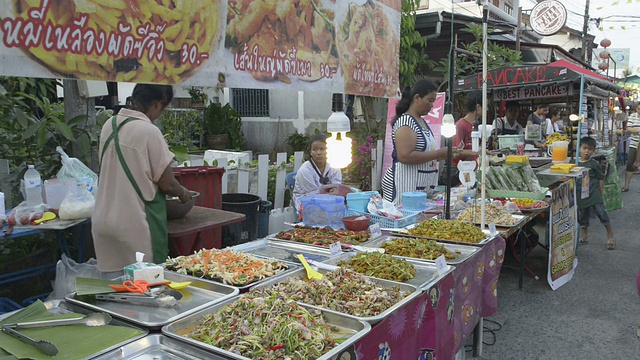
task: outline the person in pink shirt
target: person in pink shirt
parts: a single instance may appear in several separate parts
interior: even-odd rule
[[[453,138],[453,147],[457,147],[464,150],[472,150],[472,141],[471,134],[477,121],[482,115],[482,105],[481,92],[477,91],[468,93],[465,101],[467,114],[456,122],[456,134]],[[459,157],[453,159],[452,164],[455,168],[460,160],[464,160],[471,161],[475,160],[478,156],[470,156],[465,158]]]

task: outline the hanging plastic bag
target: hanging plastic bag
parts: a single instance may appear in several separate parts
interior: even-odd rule
[[[87,184],[83,182],[80,182],[68,192],[60,206],[59,211],[59,217],[63,220],[72,220],[90,218],[92,214],[95,204],[95,200],[92,194],[87,189]]]
[[[98,175],[94,172],[78,159],[69,157],[60,146],[56,146],[56,150],[61,156],[62,168],[58,171],[57,176],[58,178],[62,178],[81,179],[88,178],[92,180],[89,189],[91,192],[91,186],[97,185],[98,181]]]
[[[56,299],[64,299],[67,295],[76,291],[76,287],[75,285],[77,277],[101,279],[103,275],[97,268],[97,259],[92,258],[83,263],[78,263],[68,257],[63,253],[60,260],[58,260],[56,267],[56,276],[53,285],[53,290],[49,298]]]

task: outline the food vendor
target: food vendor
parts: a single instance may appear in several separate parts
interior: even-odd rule
[[[392,126],[392,132],[393,150],[392,155],[393,163],[387,170],[382,181],[382,190],[384,199],[398,205],[402,205],[402,193],[407,192],[423,191],[428,193],[434,190],[438,181],[437,161],[447,159],[447,148],[436,149],[436,142],[432,131],[422,117],[428,114],[432,107],[437,95],[437,87],[432,81],[423,79],[416,82],[413,87],[406,87],[402,93],[402,97],[396,106],[396,114]],[[453,158],[471,156],[476,153],[470,151],[453,148]]]
[[[493,121],[492,142],[493,149],[499,149],[498,136],[501,135],[519,135],[524,134],[524,128],[517,121],[519,110],[519,103],[516,101],[510,101],[506,103],[505,114],[503,118],[498,117]]]
[[[550,117],[546,119],[546,128],[545,132],[546,136],[548,136],[554,133],[562,131],[561,124],[562,123],[561,118],[561,111],[558,109],[553,109],[549,111],[549,115]]]
[[[529,115],[527,119],[527,126],[532,125],[537,125],[540,127],[540,131],[542,139],[539,141],[526,141],[526,143],[534,145],[539,148],[546,147],[544,139],[546,136],[545,128],[546,130],[546,117],[549,111],[549,106],[545,104],[539,104],[534,112]]]
[[[482,115],[482,98],[481,100],[482,93],[479,91],[475,91],[468,94],[465,101],[466,109],[467,112],[465,116],[460,119],[456,122],[456,133],[453,139],[453,146],[468,150],[472,150],[472,141],[471,134],[478,120]],[[476,159],[475,156],[465,158],[454,158],[452,164],[455,168],[460,160],[465,160],[472,161]]]
[[[136,262],[135,253],[140,252],[147,254],[145,261],[161,263],[166,260],[168,253],[168,242],[165,194],[178,197],[182,203],[190,200],[192,194],[174,178],[171,166],[174,156],[170,151],[161,132],[152,122],[160,116],[173,97],[172,86],[160,85],[137,84],[133,91],[129,108],[122,109],[118,114],[107,121],[101,130],[99,151],[100,157],[100,178],[92,220],[92,232],[98,268],[106,278],[120,276],[125,266]]]
[[[310,159],[302,164],[295,176],[295,182],[292,199],[297,210],[300,211],[300,198],[320,193],[321,189],[325,193],[330,193],[333,188],[329,185],[338,185],[342,183],[342,174],[340,169],[333,168],[328,164],[327,159],[326,138],[324,134],[316,134],[311,138],[310,145]]]

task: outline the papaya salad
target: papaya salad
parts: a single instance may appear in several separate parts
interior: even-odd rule
[[[290,296],[303,303],[359,317],[370,317],[379,315],[409,295],[407,291],[401,291],[398,287],[384,288],[365,276],[344,268],[333,271],[326,273],[321,280],[314,279],[307,282],[306,278],[292,277],[267,289],[267,294],[286,296]]]
[[[180,273],[223,282],[223,283],[234,286],[244,286],[277,274],[288,269],[287,265],[279,261],[259,258],[250,254],[241,253],[231,250],[209,249],[203,249],[193,254],[186,256],[181,256],[174,258],[168,258],[165,264],[166,269]]]
[[[336,344],[331,338],[332,326],[326,323],[320,311],[305,308],[297,304],[295,300],[274,293],[268,294],[258,290],[253,290],[232,303],[226,305],[215,313],[206,315],[198,321],[194,330],[185,336],[245,357],[264,360],[279,359],[299,360],[317,358],[332,349]]]

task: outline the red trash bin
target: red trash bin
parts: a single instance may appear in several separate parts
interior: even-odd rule
[[[225,169],[211,166],[196,166],[192,167],[179,167],[173,168],[174,177],[185,187],[190,190],[199,192],[200,194],[196,200],[195,205],[196,206],[218,209],[222,209],[222,177],[225,173]],[[198,249],[204,248],[208,249],[215,248],[221,248],[221,239],[222,241],[221,226],[214,229],[179,237],[169,239],[170,256],[186,255],[190,255],[194,245]],[[194,244],[198,236],[198,243]]]

